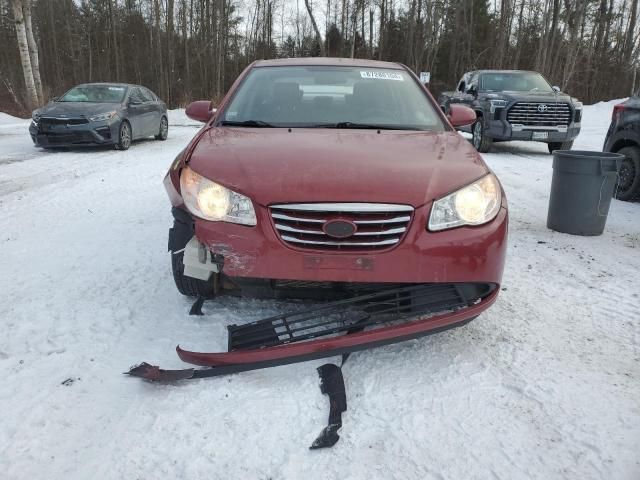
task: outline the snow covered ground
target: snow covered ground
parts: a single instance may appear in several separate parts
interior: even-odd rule
[[[468,326],[419,340],[354,354],[343,368],[349,401],[340,441],[333,449],[309,452],[308,447],[326,423],[328,401],[319,391],[316,369],[322,362],[311,362],[170,386],[153,385],[119,374],[143,359],[169,367],[182,367],[173,350],[176,343],[197,351],[226,348],[225,325],[274,312],[274,303],[225,299],[205,304],[205,317],[188,316],[189,302],[174,290],[165,243],[172,216],[161,181],[167,167],[198,128],[180,112],[171,112],[169,141],[136,143],[127,153],[110,150],[46,152],[33,147],[26,130],[28,122],[0,114],[0,479],[105,479],[210,478],[241,479],[609,479],[640,479],[640,205],[613,201],[605,234],[594,238],[569,236],[546,230],[545,221],[552,168],[545,144],[502,143],[484,157],[502,180],[509,199],[511,222],[509,253],[501,296],[495,306]],[[574,148],[601,149],[613,102],[586,107],[582,132]]]

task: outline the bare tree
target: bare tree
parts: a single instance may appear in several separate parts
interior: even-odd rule
[[[325,56],[324,44],[321,37],[320,32],[315,19],[310,5],[309,0],[305,0],[305,5],[311,21],[316,37],[316,39],[319,44],[320,48],[321,56]]]
[[[24,6],[22,0],[11,0],[12,10],[13,8],[15,26],[19,51],[26,88],[27,98],[29,108],[35,108],[39,103],[38,95],[34,77],[33,70],[30,56],[23,10]]]
[[[42,84],[40,72],[38,48],[33,33],[31,8],[32,4],[32,0],[23,0],[23,10],[29,53],[31,61],[35,85],[37,90],[38,98],[40,104],[44,103]]]

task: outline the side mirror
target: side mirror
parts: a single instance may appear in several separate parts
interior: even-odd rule
[[[476,120],[476,113],[470,108],[464,105],[460,104],[451,104],[449,107],[449,113],[447,116],[451,124],[456,128],[473,124]]]
[[[467,94],[475,96],[477,93],[476,87],[473,85],[471,85],[467,90]]]
[[[212,105],[212,101],[201,100],[199,101],[195,101],[189,104],[186,109],[186,114],[190,119],[202,122],[206,122],[210,120],[213,116],[216,110]]]
[[[552,89],[556,94],[561,92],[561,91],[560,87],[556,86],[553,86]]]

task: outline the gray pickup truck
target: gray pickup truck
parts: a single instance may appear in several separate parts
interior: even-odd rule
[[[566,94],[562,93],[558,87],[553,87],[541,74],[529,71],[511,70],[480,70],[465,73],[454,92],[445,92],[441,94],[439,101],[442,108],[447,111],[451,103],[463,103],[474,109],[478,119],[472,126],[461,129],[473,134],[473,146],[480,152],[488,152],[494,142],[515,140],[544,142],[548,144],[549,152],[571,149],[574,140],[580,132],[582,111],[582,103]]]

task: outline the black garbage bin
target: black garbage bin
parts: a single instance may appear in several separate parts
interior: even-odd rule
[[[555,231],[577,235],[590,236],[602,234],[605,226],[610,204],[617,182],[617,175],[623,158],[621,154],[586,151],[556,150],[553,154],[553,174],[547,221],[547,227]]]

